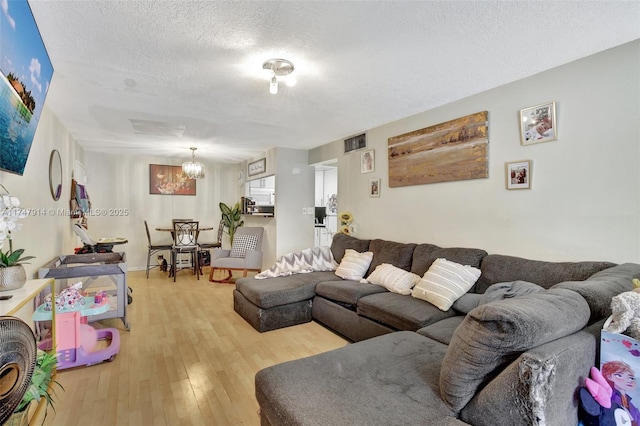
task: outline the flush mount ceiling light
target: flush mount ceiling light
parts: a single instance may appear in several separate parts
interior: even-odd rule
[[[195,147],[191,147],[192,153],[192,159],[190,162],[186,162],[182,164],[182,170],[189,178],[194,179],[204,178],[205,174],[205,168],[203,164],[195,161],[195,151],[198,149]]]
[[[263,63],[263,69],[272,71],[273,75],[270,81],[270,94],[278,94],[278,77],[284,77],[290,74],[294,69],[294,65],[290,61],[283,59],[269,59]]]

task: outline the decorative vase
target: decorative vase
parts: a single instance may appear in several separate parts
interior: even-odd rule
[[[0,267],[0,291],[5,291],[14,290],[23,287],[27,280],[25,268],[21,265],[15,265],[17,266],[4,267]]]

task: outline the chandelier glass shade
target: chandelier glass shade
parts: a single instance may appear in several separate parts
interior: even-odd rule
[[[197,148],[191,146],[192,153],[192,157],[191,161],[185,162],[182,165],[182,169],[183,173],[187,175],[191,179],[195,179],[204,178],[205,174],[205,166],[201,163],[195,161],[195,151]]]

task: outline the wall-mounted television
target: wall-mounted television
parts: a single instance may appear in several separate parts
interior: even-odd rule
[[[26,0],[4,1],[0,10],[0,82],[0,169],[20,175],[24,173],[25,168],[33,140],[53,74],[53,68],[29,5]]]

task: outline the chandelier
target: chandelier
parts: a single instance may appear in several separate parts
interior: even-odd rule
[[[187,175],[191,179],[195,179],[204,178],[205,174],[205,168],[203,164],[195,161],[195,151],[198,149],[195,147],[191,147],[192,153],[192,157],[191,161],[182,163],[182,169],[183,173]]]

